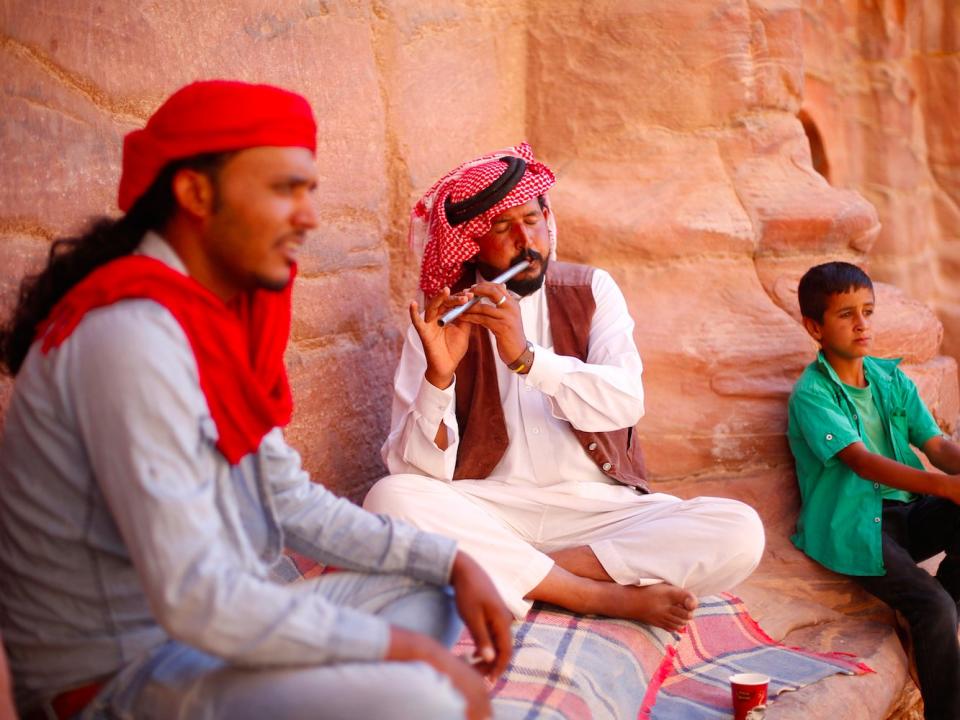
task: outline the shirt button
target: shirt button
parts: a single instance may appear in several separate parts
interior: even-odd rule
[[[875,489],[879,489],[880,488],[880,484],[878,482],[874,482],[873,486],[874,486]]]
[[[825,435],[825,439],[828,441],[832,441],[834,437],[832,434],[828,433]]]
[[[531,391],[532,389],[533,388],[529,385],[526,385],[525,383],[524,387],[525,391]]]
[[[881,518],[879,517],[875,517],[874,520],[875,523],[879,523],[881,522]]]
[[[540,429],[538,427],[534,427],[533,429],[532,427],[532,432],[534,435],[538,435],[540,433]]]
[[[604,472],[608,472],[612,469],[613,465],[609,462],[604,462],[602,466],[601,467]]]
[[[597,443],[595,442],[590,442],[586,448],[590,451],[595,451],[597,447]]]
[[[855,413],[853,416],[854,421],[855,420],[859,419],[858,418],[858,417]]]

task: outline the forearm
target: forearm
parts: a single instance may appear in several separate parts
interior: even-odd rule
[[[454,391],[452,386],[441,390],[425,379],[422,373],[417,377],[403,382],[397,377],[391,419],[391,430],[381,450],[383,460],[392,474],[409,473],[424,475],[444,480],[451,480],[454,472],[458,442],[457,423],[453,407]]]
[[[644,394],[642,380],[643,365],[633,339],[634,324],[622,294],[610,276],[604,271],[596,270],[593,277],[592,290],[597,304],[589,331],[587,361],[544,351],[536,352],[534,363],[527,380],[550,398],[553,413],[557,418],[567,420],[577,429],[587,431],[606,431],[635,426],[644,413]]]
[[[925,494],[948,498],[957,483],[951,476],[912,468],[878,454],[869,452],[862,443],[854,443],[838,453],[837,457],[862,478],[891,487],[919,494]]]
[[[392,403],[390,431],[381,449],[381,456],[391,474],[411,473],[451,481],[454,471],[458,438],[454,407],[455,389],[453,376],[449,380],[431,379],[421,342],[412,327],[407,334],[394,380],[394,394]]]
[[[450,427],[445,420],[438,423],[416,414],[411,410],[398,417],[381,449],[381,456],[390,474],[415,474],[447,481],[452,480],[455,468],[457,449],[459,442],[454,419]]]
[[[446,584],[455,548],[453,541],[420,531],[400,521],[372,514],[314,482],[302,468],[299,454],[284,441],[281,431],[277,428],[264,438],[257,456],[261,474],[269,484],[277,516],[284,529],[287,545],[292,549],[325,563],[360,571],[403,573],[434,584]]]
[[[385,620],[352,608],[333,604],[318,592],[318,579],[284,586],[250,574],[245,569],[230,565],[229,559],[212,557],[195,564],[179,583],[176,577],[141,572],[157,620],[172,637],[234,664],[255,667],[359,661],[376,661],[385,657],[389,642],[389,625]]]
[[[330,525],[316,529],[307,523],[285,524],[287,544],[292,550],[340,568],[362,571],[401,574],[436,585],[447,584],[457,544],[451,539],[422,531],[388,516],[375,515],[344,500],[341,511]]]
[[[608,358],[606,363],[585,363],[573,357],[557,355],[551,351],[538,348],[527,381],[549,397],[553,414],[560,419],[566,420],[581,431],[607,431],[634,426],[644,414],[644,395],[641,377],[642,365],[637,355],[628,353],[615,358]]]
[[[932,464],[943,472],[950,474],[960,474],[960,444],[948,439],[941,434],[931,439],[923,445],[922,449]]]

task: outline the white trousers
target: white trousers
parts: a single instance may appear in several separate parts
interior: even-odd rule
[[[701,595],[729,589],[748,577],[758,564],[764,548],[764,533],[761,521],[752,507],[735,500],[707,497],[684,500],[665,494],[641,494],[626,486],[580,483],[570,492],[558,492],[549,488],[515,487],[496,481],[458,481],[450,483],[422,476],[405,474],[388,476],[374,485],[364,501],[365,509],[399,518],[420,528],[451,537],[486,570],[516,618],[524,618],[532,603],[524,597],[544,579],[555,563],[546,553],[579,546],[589,546],[612,579],[622,585],[645,585],[663,581]]]

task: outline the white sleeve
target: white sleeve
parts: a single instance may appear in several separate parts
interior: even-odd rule
[[[568,421],[577,429],[585,431],[607,431],[634,426],[644,414],[644,395],[641,377],[643,366],[633,338],[634,322],[630,316],[622,292],[607,272],[597,269],[593,275],[592,286],[596,307],[590,330],[587,362],[568,356],[563,356],[538,346],[534,348],[534,363],[525,381],[549,397],[553,416]]]
[[[453,478],[459,441],[458,427],[455,411],[455,380],[448,389],[440,390],[425,379],[426,361],[419,337],[411,324],[407,333],[395,377],[390,432],[381,449],[381,455],[391,474],[412,473],[449,481]],[[435,439],[441,423],[447,428],[448,447],[445,451],[436,446]]]

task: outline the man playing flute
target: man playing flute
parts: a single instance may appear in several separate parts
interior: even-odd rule
[[[650,491],[634,427],[644,412],[641,360],[633,339],[634,325],[621,292],[607,271],[556,261],[556,226],[547,191],[556,182],[552,171],[524,144],[465,163],[439,180],[416,205],[411,216],[411,242],[422,254],[420,287],[426,298],[423,316],[411,302],[411,321],[396,374],[391,430],[381,452],[392,475],[376,483],[363,506],[453,538],[487,570],[510,609],[521,619],[536,599],[580,612],[634,619],[673,631],[689,622],[700,595],[730,588],[748,576],[758,563],[765,543],[762,525],[752,508],[734,500],[702,497],[686,501]],[[489,281],[522,259],[531,265],[504,286]],[[437,318],[475,297],[485,299],[441,328]]]

